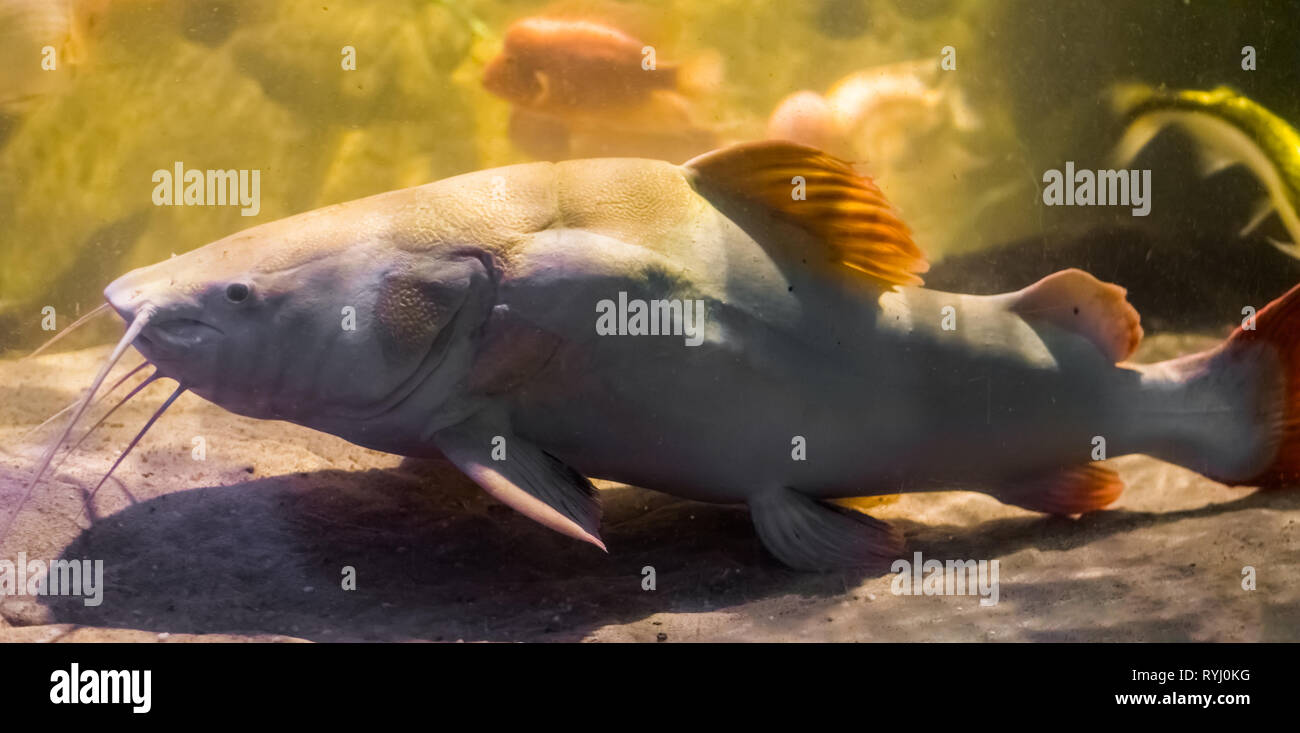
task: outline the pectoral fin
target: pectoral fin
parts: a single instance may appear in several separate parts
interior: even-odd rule
[[[529,104],[535,107],[544,107],[550,100],[552,92],[552,86],[549,78],[544,72],[536,71],[533,75],[537,92]]]
[[[473,419],[438,432],[433,441],[451,461],[490,495],[524,515],[563,534],[607,549],[599,536],[600,508],[595,489],[589,480],[564,463],[501,426],[496,426],[489,420]]]

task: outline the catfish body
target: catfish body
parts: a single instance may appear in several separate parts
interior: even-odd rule
[[[819,497],[843,497],[994,482],[1028,471],[1086,457],[1092,434],[1117,435],[1124,422],[1120,404],[1130,399],[1140,380],[1106,362],[1086,339],[1048,325],[1036,329],[997,300],[907,288],[888,292],[828,264],[809,234],[762,211],[751,212],[748,231],[698,193],[675,166],[653,164],[659,186],[628,199],[656,210],[656,218],[625,221],[618,209],[569,203],[563,212],[585,220],[583,228],[559,228],[532,235],[515,253],[521,263],[502,284],[500,303],[549,333],[566,334],[544,369],[509,395],[514,428],[584,474],[669,490],[696,500],[741,501],[766,487],[795,487]],[[623,293],[631,300],[704,301],[704,341],[693,348],[676,335],[600,336],[595,332],[596,303]],[[616,162],[597,173],[590,164],[556,171],[612,192],[648,178],[646,162]],[[783,263],[767,254],[775,246],[803,256]],[[944,307],[955,309],[958,328],[943,330]],[[807,445],[808,460],[792,459],[795,438]],[[1051,349],[1075,369],[1063,374]],[[561,285],[553,280],[557,268],[567,273]]]
[[[1092,463],[1100,437],[1110,455],[1146,452],[1232,482],[1289,480],[1292,433],[1289,320],[1295,291],[1260,313],[1260,330],[1236,337],[1218,351],[1144,368],[1118,365],[1136,346],[1142,331],[1121,290],[1077,270],[1059,273],[1016,294],[968,296],[915,288],[925,261],[877,188],[845,165],[800,145],[767,143],[719,151],[681,167],[648,160],[614,159],[530,164],[481,172],[344,204],[265,225],[124,277],[105,290],[109,302],[129,322],[147,307],[151,316],[136,345],[162,372],[216,403],[243,414],[298,422],[373,448],[406,455],[446,455],[490,494],[557,531],[599,545],[599,506],[587,477],[606,478],[704,501],[746,502],[766,547],[789,565],[816,569],[887,561],[902,549],[897,534],[879,521],[826,502],[833,498],[957,488],[979,490],[1029,509],[1067,514],[1102,508],[1123,488],[1114,472]],[[681,334],[611,335],[597,328],[603,302],[700,303],[704,318],[695,343]],[[339,309],[354,308],[356,328],[338,328]],[[795,175],[806,184],[805,199],[790,195]]]

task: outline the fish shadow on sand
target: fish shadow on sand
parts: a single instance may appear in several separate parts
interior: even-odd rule
[[[1290,490],[1258,491],[1243,490],[1241,498],[1185,510],[1149,512],[1119,508],[1092,513],[1075,519],[1062,517],[1030,516],[989,520],[972,527],[960,525],[924,525],[897,519],[891,522],[905,531],[909,546],[924,544],[928,555],[947,558],[990,558],[1029,548],[1046,551],[1069,550],[1108,537],[1188,519],[1211,517],[1257,508],[1267,508],[1286,511],[1300,510],[1300,491]]]
[[[77,598],[46,598],[53,622],[183,633],[281,634],[321,641],[398,640],[578,640],[600,626],[638,621],[659,612],[716,611],[775,596],[835,597],[883,571],[815,574],[790,571],[762,552],[744,508],[695,503],[636,489],[603,490],[608,555],[543,528],[493,502],[449,465],[434,461],[415,467],[360,472],[328,471],[255,479],[232,485],[194,488],[143,501],[95,522],[64,550],[65,559],[103,559],[106,585],[102,606],[88,608]],[[1070,521],[1029,516],[983,522],[977,526],[929,525],[900,521],[910,548],[931,557],[994,558],[1026,548],[1065,550],[1118,534],[1193,517],[1208,517],[1256,507],[1300,509],[1300,493],[1270,492],[1189,511],[1152,513],[1117,510]],[[645,567],[654,567],[656,590],[642,589]],[[356,590],[343,590],[345,568],[355,569]]]
[[[1057,569],[1033,575],[1034,559],[1002,564],[1002,597],[1020,608],[1034,608],[1058,621],[1020,629],[1009,635],[1019,641],[1078,642],[1181,642],[1212,639],[1223,630],[1223,614],[1231,615],[1241,640],[1293,641],[1300,624],[1300,611],[1276,564],[1294,564],[1285,551],[1284,518],[1300,509],[1300,490],[1253,491],[1244,489],[1240,498],[1183,510],[1149,512],[1118,508],[1076,518],[1029,516],[988,520],[975,525],[895,523],[906,532],[910,551],[921,550],[926,558],[997,559],[1026,549],[1055,554],[1105,540],[1129,538],[1127,545],[1112,546],[1075,560],[1049,560]],[[1271,580],[1250,598],[1248,615],[1243,615],[1240,567],[1260,563],[1260,573]],[[1275,512],[1271,525],[1253,514],[1234,520],[1233,515],[1261,508]],[[1218,526],[1207,535],[1203,526],[1175,527],[1180,521],[1210,519]],[[1048,612],[1069,604],[1093,610],[1085,614]],[[1231,610],[1224,609],[1224,597],[1234,597]],[[1206,635],[1207,620],[1220,630]]]

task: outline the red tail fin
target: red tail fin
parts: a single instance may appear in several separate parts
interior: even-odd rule
[[[1259,474],[1247,480],[1232,483],[1272,488],[1300,484],[1300,284],[1285,294],[1267,305],[1255,315],[1255,329],[1239,328],[1229,337],[1223,348],[1228,354],[1241,353],[1258,344],[1265,344],[1276,354],[1282,373],[1281,402],[1275,406],[1278,424],[1273,461]]]

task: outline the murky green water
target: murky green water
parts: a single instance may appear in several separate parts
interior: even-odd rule
[[[1271,246],[1300,237],[1300,6],[1290,0],[0,0],[0,542],[9,556],[103,558],[110,600],[98,609],[77,598],[5,598],[0,637],[24,639],[118,640],[239,631],[336,641],[386,639],[1295,640],[1295,488],[1243,496],[1236,485],[1296,483],[1294,296],[1206,358],[1134,368],[1218,347],[1227,331],[1300,282],[1298,249]],[[330,236],[287,237],[265,280],[226,276],[257,252],[219,245],[192,267],[221,311],[187,311],[187,277],[153,271],[156,301],[128,281],[114,299],[132,327],[107,311],[56,349],[131,340],[148,359],[103,363],[111,347],[18,360],[103,302],[102,290],[123,273],[289,215],[478,170],[533,160],[620,155],[683,161],[714,148],[777,137],[822,147],[876,180],[929,258],[928,288],[966,293],[1007,293],[1073,266],[1125,288],[1142,326],[1116,291],[1072,272],[1019,298],[957,300],[975,329],[915,324],[958,316],[945,295],[909,292],[871,312],[829,273],[787,262],[769,272],[757,247],[703,245],[681,286],[639,235],[624,249],[592,236],[572,272],[562,245],[522,258],[527,295],[508,302],[479,297],[495,268],[408,273],[409,251],[372,260],[344,219],[379,210],[363,236],[390,237],[382,206],[317,220],[347,231],[332,268],[307,267]],[[645,351],[568,348],[592,333],[574,309],[554,334],[516,302],[550,316],[594,293],[594,334],[631,337],[600,324],[628,292],[597,293],[605,262],[627,257],[651,294],[688,295],[717,262],[740,263],[716,292],[743,305],[703,350],[705,300],[693,296],[695,330],[643,342]],[[900,594],[888,579],[849,573],[791,575],[759,552],[760,543],[790,566],[823,569],[884,558],[897,547],[892,531],[828,511],[812,500],[838,500],[893,522],[925,557],[1006,562],[1007,602],[996,611]],[[709,200],[729,215],[755,201],[776,211],[737,222],[835,241],[840,263],[865,252],[918,264],[891,214],[844,168],[798,153],[832,194],[833,232],[741,187]],[[1194,111],[1206,129],[1164,129],[1115,160],[1140,126],[1119,102],[1226,89]],[[420,199],[395,240],[459,206],[482,215],[487,195]],[[576,174],[545,191],[585,215],[608,201]],[[583,475],[602,480],[610,554],[597,554],[599,513]],[[569,209],[537,207],[536,228],[568,235]],[[342,561],[362,570],[363,593],[330,593]],[[1214,135],[1236,145],[1237,164],[1222,166],[1207,150]],[[746,501],[760,538],[740,512],[698,502]],[[641,581],[656,564],[663,572],[662,597]],[[1046,514],[1090,514],[1078,523],[1029,518]],[[855,250],[844,231],[880,236]],[[1093,514],[1129,486],[1117,512]],[[682,227],[673,257],[700,231]],[[167,365],[168,349],[188,349],[179,368]],[[273,247],[281,235],[244,240]]]
[[[721,143],[761,138],[780,100],[802,89],[827,95],[840,79],[887,65],[921,64],[932,71],[888,71],[910,101],[871,108],[848,146],[901,209],[933,257],[1038,237],[1050,240],[1134,221],[1112,208],[1045,208],[1040,197],[1042,173],[1070,161],[1099,168],[1120,127],[1102,96],[1113,83],[1132,80],[1187,89],[1229,84],[1290,121],[1300,120],[1300,61],[1295,4],[1284,2],[1044,2],[1000,0],[738,0],[562,3],[509,0],[266,1],[253,0],[4,0],[0,8],[0,348],[28,348],[51,335],[42,328],[42,308],[54,307],[60,328],[100,300],[100,289],[118,274],[263,222],[305,210],[477,169],[532,159],[511,133],[512,103],[483,89],[483,72],[511,22],[537,14],[605,20],[646,41],[666,65],[711,59],[716,79],[681,95],[695,125]],[[1208,189],[1174,160],[1157,177],[1153,215],[1136,224],[1162,241],[1183,241],[1249,217],[1214,208],[1252,193],[1249,177]],[[260,200],[255,217],[232,205],[157,205],[155,175],[179,162],[186,170],[260,170]],[[598,135],[570,151],[597,150],[618,134]],[[1245,45],[1257,49],[1257,68],[1242,70]]]

